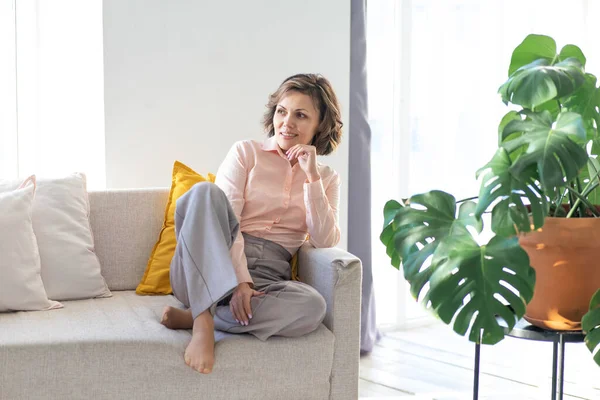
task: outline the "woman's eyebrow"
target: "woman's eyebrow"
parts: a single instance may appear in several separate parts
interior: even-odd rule
[[[308,110],[301,108],[293,110],[296,111],[302,111],[306,113],[309,113]],[[281,108],[283,108],[281,109],[287,110],[284,106],[280,105],[277,106]]]

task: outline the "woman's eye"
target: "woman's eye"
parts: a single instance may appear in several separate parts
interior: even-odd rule
[[[306,117],[305,114],[301,113],[299,113],[298,116],[300,118],[305,118]]]
[[[282,109],[278,109],[277,112],[281,115],[285,114],[285,111]]]

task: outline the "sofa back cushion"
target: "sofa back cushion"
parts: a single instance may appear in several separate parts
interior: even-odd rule
[[[95,191],[89,192],[90,210],[90,221],[94,237],[95,249],[102,268],[102,273],[110,290],[135,290],[143,275],[151,252],[162,227],[165,207],[168,199],[169,188],[157,188],[155,189],[138,189]]]
[[[86,299],[100,297],[110,297],[111,294],[101,274],[101,267],[94,249],[94,243],[89,220],[90,207],[85,173],[73,173],[60,177],[36,178],[35,197],[33,201],[32,222],[41,264],[41,276],[48,298],[59,301]],[[0,180],[0,192],[17,187],[22,183],[18,180]]]
[[[63,307],[60,303],[49,300],[41,278],[40,256],[32,221],[33,207],[36,185],[36,176],[31,176],[14,190],[0,190],[0,312],[18,311],[46,310]]]

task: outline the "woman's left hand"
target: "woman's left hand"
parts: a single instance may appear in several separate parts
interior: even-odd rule
[[[317,164],[316,146],[298,144],[292,147],[286,151],[286,155],[290,161],[296,159],[297,159],[300,166],[302,170],[306,173],[307,178],[311,183],[320,179],[320,175],[318,171]]]

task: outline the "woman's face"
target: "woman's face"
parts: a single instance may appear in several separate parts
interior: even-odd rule
[[[273,119],[273,123],[276,139],[280,148],[285,151],[297,144],[310,144],[317,131],[319,123],[319,113],[315,108],[312,100],[310,96],[294,91],[288,91],[282,98],[277,105]]]

